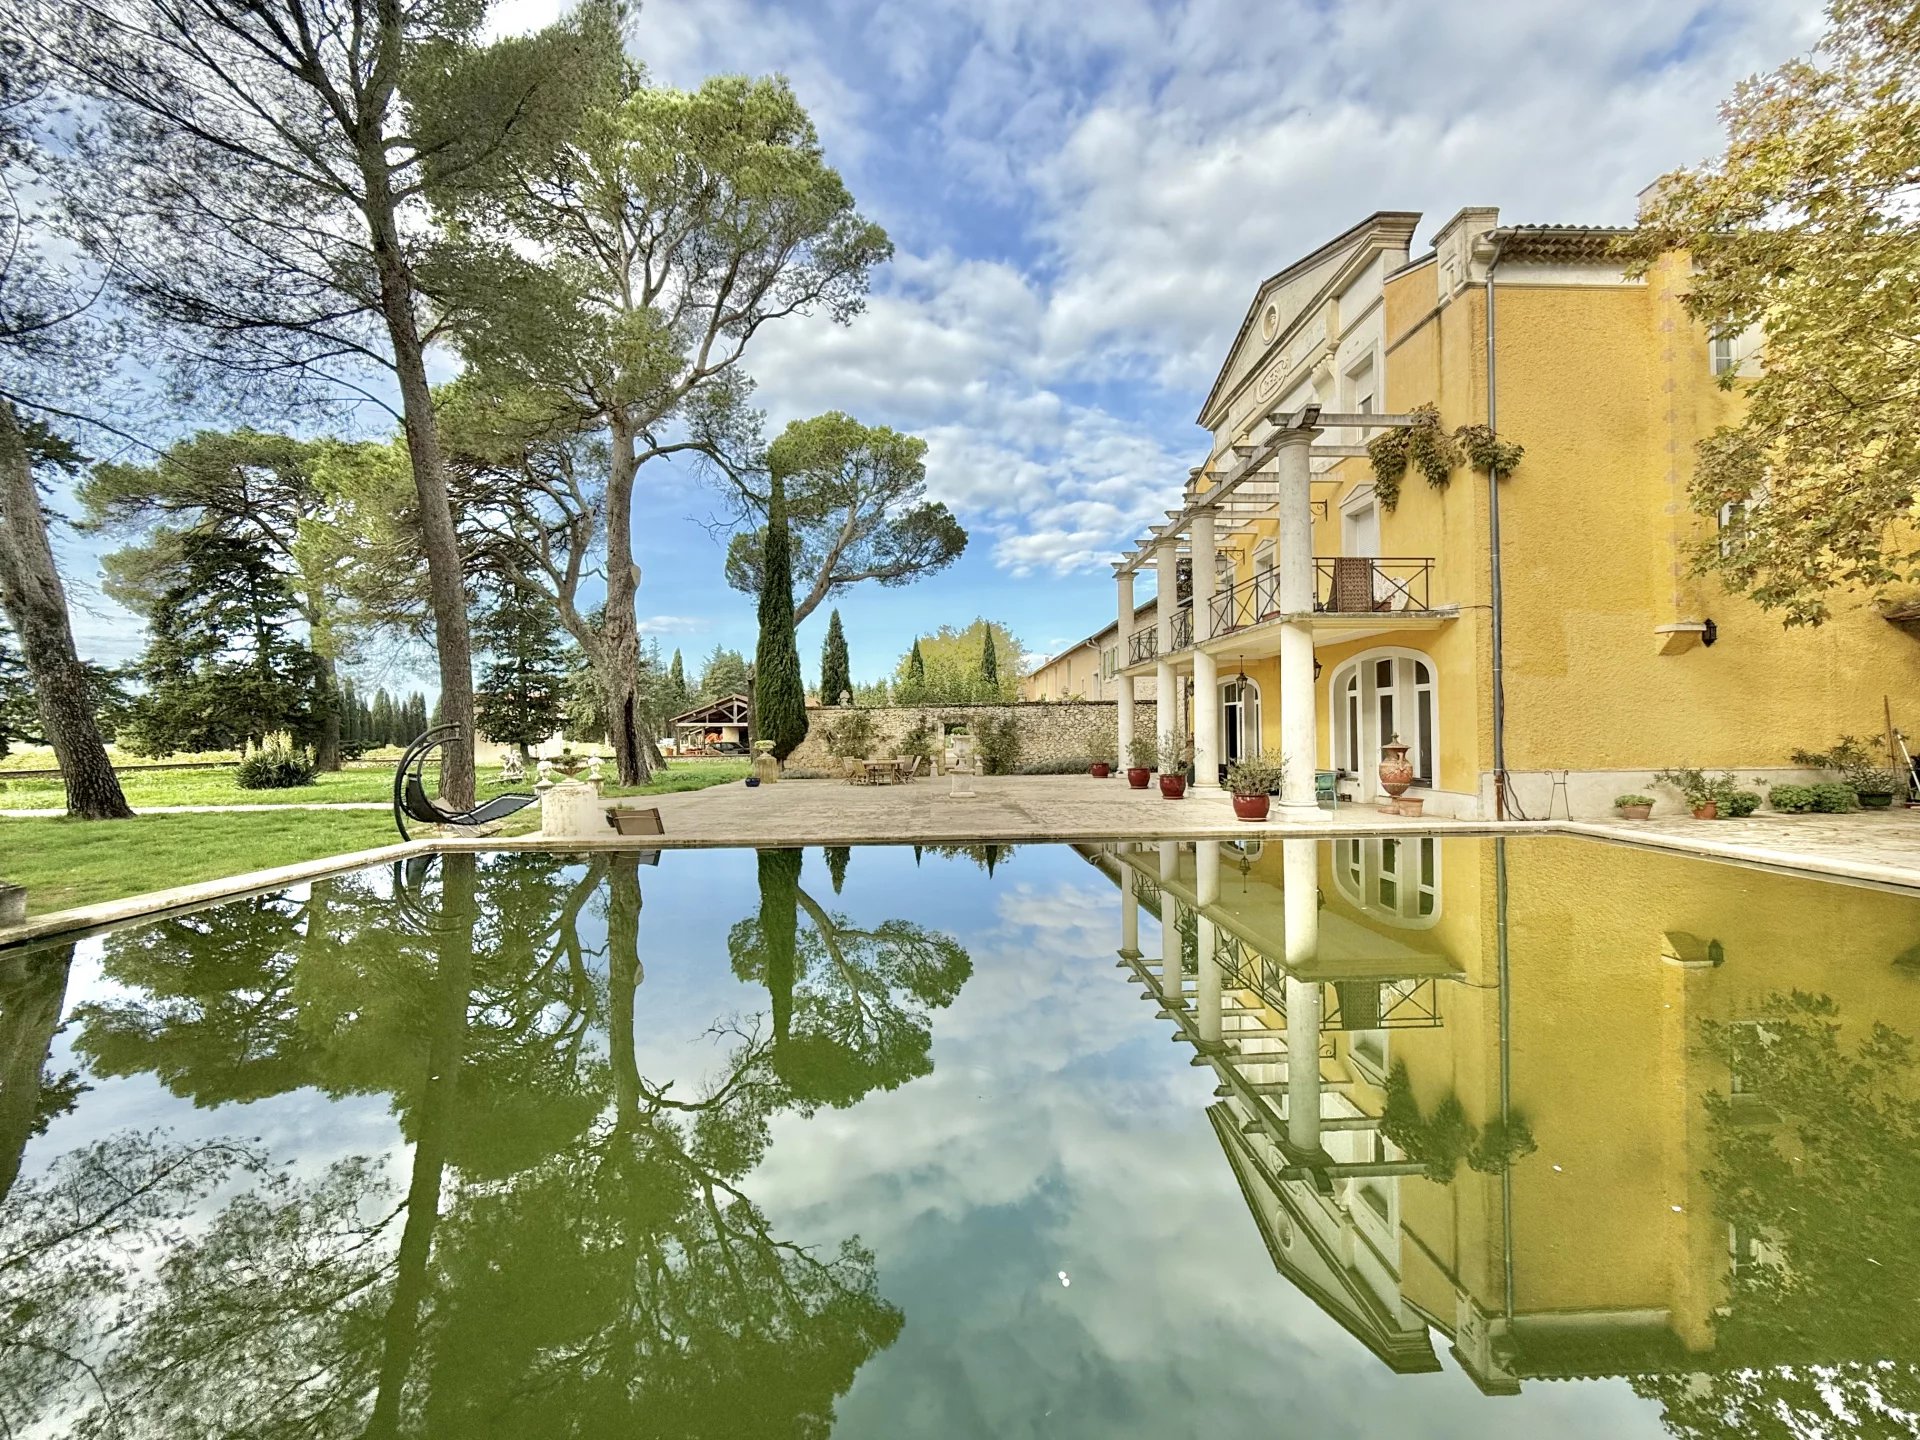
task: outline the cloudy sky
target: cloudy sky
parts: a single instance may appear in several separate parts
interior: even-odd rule
[[[984,613],[1007,622],[1031,652],[1052,653],[1102,625],[1114,606],[1105,560],[1170,502],[1206,444],[1192,419],[1257,282],[1377,208],[1423,211],[1420,245],[1461,205],[1497,205],[1513,223],[1628,221],[1636,192],[1659,173],[1716,149],[1716,107],[1736,80],[1807,48],[1819,16],[1810,0],[1420,0],[1149,3],[1145,0],[645,0],[634,46],[660,80],[686,86],[718,71],[785,72],[819,124],[829,157],[898,247],[864,314],[846,329],[801,320],[764,332],[749,360],[771,427],[830,408],[926,436],[931,486],[973,533],[967,555],[947,573],[905,591],[859,591],[841,600],[857,679],[887,671],[918,630]],[[718,642],[751,651],[753,606],[721,581],[722,549],[700,522],[719,506],[693,475],[661,472],[645,483],[636,519],[645,626],[692,658]],[[129,648],[127,627],[98,612],[80,617],[88,648],[104,655]],[[518,30],[552,18],[559,0],[507,0],[500,23]],[[802,633],[802,659],[816,667],[824,612]]]

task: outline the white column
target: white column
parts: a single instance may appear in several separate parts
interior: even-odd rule
[[[1321,1131],[1319,1037],[1323,1005],[1320,984],[1296,978],[1300,970],[1314,961],[1318,945],[1318,854],[1315,840],[1283,840],[1283,888],[1284,960],[1289,974],[1285,986],[1287,1021],[1287,1125],[1289,1144],[1299,1151],[1318,1151]]]
[[[1157,587],[1156,611],[1158,664],[1156,670],[1156,741],[1179,730],[1175,676],[1171,660],[1173,618],[1178,608],[1176,540],[1169,538],[1159,542],[1155,548]]]
[[[1314,584],[1310,482],[1310,447],[1318,429],[1285,431],[1278,452],[1276,566],[1279,572],[1278,595],[1283,616],[1280,640],[1281,757],[1286,768],[1276,819],[1315,820],[1319,814],[1314,792],[1314,773],[1317,763],[1317,733],[1314,697],[1312,619]]]
[[[1203,905],[1217,904],[1220,896],[1220,842],[1204,839],[1196,842],[1196,873],[1195,890],[1198,901]]]
[[[1182,983],[1179,905],[1169,885],[1177,877],[1179,846],[1177,841],[1167,840],[1159,842],[1159,870],[1161,881],[1161,947],[1162,959],[1161,988],[1164,1004],[1169,1008],[1176,1008],[1184,1004]]]
[[[1197,973],[1198,983],[1196,999],[1198,1033],[1203,1043],[1216,1044],[1222,1039],[1222,989],[1221,976],[1216,962],[1217,934],[1214,922],[1203,913],[1197,918]]]
[[[1118,623],[1117,666],[1124,671],[1130,660],[1129,644],[1135,616],[1134,575],[1130,569],[1116,574]],[[1118,676],[1117,723],[1118,767],[1125,768],[1131,763],[1128,752],[1134,733],[1134,678],[1124,674]]]
[[[1125,958],[1134,959],[1139,957],[1138,934],[1138,900],[1135,885],[1135,872],[1132,866],[1121,856],[1118,861],[1122,893],[1121,936],[1120,954]]]
[[[1192,521],[1192,618],[1195,647],[1193,654],[1193,725],[1196,786],[1215,787],[1220,759],[1219,702],[1216,658],[1197,646],[1212,635],[1212,608],[1216,571],[1215,516],[1203,510]]]

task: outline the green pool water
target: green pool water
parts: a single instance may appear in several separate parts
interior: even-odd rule
[[[1329,842],[440,856],[0,956],[0,1433],[96,1436],[930,1437],[1906,1435],[1920,1432],[1920,1095],[1910,1037],[1920,1033],[1920,898],[1585,841],[1358,838]]]

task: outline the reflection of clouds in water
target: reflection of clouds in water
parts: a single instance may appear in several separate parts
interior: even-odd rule
[[[1214,1081],[1139,997],[1139,983],[1113,966],[1119,928],[1119,893],[1066,848],[1022,848],[1017,878],[1003,871],[976,928],[954,925],[976,968],[951,1010],[934,1016],[934,1073],[848,1110],[782,1118],[751,1190],[782,1229],[811,1242],[856,1232],[877,1254],[882,1292],[908,1316],[901,1340],[866,1365],[840,1407],[835,1436],[1180,1435],[1239,1425],[1268,1429],[1284,1405],[1294,1433],[1486,1434],[1485,1402],[1460,1375],[1410,1380],[1393,1375],[1276,1273],[1205,1116]],[[1647,1407],[1617,1385],[1604,1390],[1537,1387],[1500,1412],[1515,1432],[1610,1436]]]

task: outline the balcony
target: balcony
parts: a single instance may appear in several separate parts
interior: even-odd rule
[[[1156,626],[1149,626],[1132,633],[1129,637],[1129,664],[1139,664],[1154,660],[1157,656],[1158,631]]]
[[[1429,610],[1432,557],[1339,557],[1314,558],[1313,612],[1319,615],[1350,616]],[[1265,570],[1215,595],[1211,603],[1212,630],[1215,637],[1282,616],[1279,572]]]

